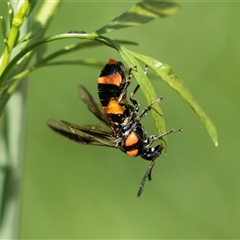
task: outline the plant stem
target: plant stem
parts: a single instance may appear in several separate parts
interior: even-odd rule
[[[23,78],[16,91],[11,98],[6,108],[3,124],[3,132],[0,143],[3,154],[1,151],[1,157],[0,161],[1,165],[0,208],[0,239],[15,239],[18,237],[19,227],[20,192],[22,166],[23,158],[23,149],[25,125],[26,105],[26,98],[27,80]],[[12,27],[9,32],[7,45],[4,50],[0,72],[1,74],[9,62],[10,58],[17,54],[20,50],[20,47],[14,48],[17,37],[21,26],[20,34],[24,36],[27,32],[27,21],[22,25],[23,18],[21,18],[22,12],[15,15]],[[20,6],[16,1],[12,1],[12,5],[15,9]]]
[[[7,95],[5,101],[10,100],[5,110],[2,132],[0,139],[0,205],[0,239],[16,239],[19,234],[20,205],[22,178],[23,152],[25,126],[26,106],[27,79],[18,79],[13,85],[14,90]],[[4,73],[9,66],[13,61],[14,57],[25,49],[29,43],[25,42],[20,45],[23,49],[19,47],[15,47],[17,37],[16,32],[13,28],[18,28],[18,32],[20,29],[20,39],[28,34],[27,28],[26,15],[29,10],[29,4],[28,0],[19,0],[18,3],[16,1],[12,0],[12,4],[14,8],[18,7],[16,13],[12,19],[13,24],[11,26],[7,41],[6,47],[2,56],[2,62],[0,72]],[[52,2],[45,0],[42,4],[40,10],[36,15],[34,24],[31,29],[42,29],[38,36],[41,40],[54,15],[60,4],[60,0],[56,0]],[[17,75],[23,71],[29,69],[28,62],[29,64],[30,53],[28,57],[14,74]],[[3,83],[9,79],[5,78],[1,83]],[[11,55],[12,61],[9,62]],[[24,26],[22,24],[24,20]]]

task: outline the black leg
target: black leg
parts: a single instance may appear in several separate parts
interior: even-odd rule
[[[148,111],[150,111],[152,107],[152,105],[155,105],[153,104],[158,103],[162,101],[163,99],[164,98],[160,97],[158,98],[145,108],[142,112],[136,119],[136,121],[140,121],[142,117],[146,115]]]
[[[140,105],[138,101],[134,98],[136,93],[140,87],[140,85],[137,85],[133,92],[132,92],[130,96],[130,100],[134,106],[135,107],[135,111],[138,112],[140,107]]]
[[[150,147],[152,143],[161,139],[165,136],[170,134],[173,133],[179,132],[184,130],[181,128],[177,130],[175,130],[173,129],[164,133],[160,135],[153,135],[149,136],[149,143],[150,144],[146,145],[146,148]]]
[[[124,84],[125,84],[122,90],[122,92],[119,97],[118,102],[120,103],[125,95],[126,95],[127,89],[129,86],[131,82],[132,75],[132,71],[137,69],[137,67],[135,66],[130,68],[129,67],[129,71],[128,76]]]

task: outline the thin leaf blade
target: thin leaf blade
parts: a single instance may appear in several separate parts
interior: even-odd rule
[[[175,14],[180,10],[180,5],[176,3],[172,2],[160,1],[145,1],[138,3],[130,8],[127,12],[125,12],[111,21],[110,23],[99,29],[95,32],[96,34],[100,35],[106,33],[123,28],[129,27],[133,27],[137,26],[141,24],[144,24],[157,19],[174,15]]]
[[[136,66],[137,70],[132,72],[136,80],[140,86],[144,94],[148,104],[150,104],[155,100],[158,98],[158,97],[150,81],[144,72],[141,66],[132,53],[121,45],[119,45],[115,43],[115,46],[124,60],[130,68],[131,67]],[[160,104],[155,104],[153,108],[154,108],[155,111],[151,111],[154,121],[158,130],[159,134],[165,133],[166,131],[166,127],[165,122],[163,116],[162,110],[160,106]],[[163,138],[165,151],[167,151],[166,146],[167,148],[167,144],[166,137]]]
[[[193,97],[190,91],[186,86],[184,82],[175,74],[173,70],[169,65],[165,64],[164,64],[153,58],[146,56],[133,52],[131,52],[134,57],[148,65],[151,68],[172,88],[179,93],[182,97],[190,106],[198,116],[205,126],[211,138],[215,145],[216,146],[218,146],[218,136],[216,128],[212,121],[210,119],[197,102]]]

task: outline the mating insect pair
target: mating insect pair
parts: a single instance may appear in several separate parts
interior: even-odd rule
[[[140,104],[135,98],[135,94],[139,88],[139,84],[135,89],[130,96],[130,102],[133,104],[129,104],[127,98],[127,90],[131,82],[132,72],[135,67],[129,69],[128,76],[126,73],[126,69],[122,62],[111,59],[108,62],[102,70],[98,79],[98,94],[101,105],[97,104],[88,91],[81,85],[79,87],[79,96],[88,108],[105,126],[100,127],[88,125],[84,126],[80,126],[61,120],[48,120],[47,123],[50,128],[70,139],[82,144],[89,145],[112,147],[119,149],[128,155],[134,157],[141,156],[144,160],[152,161],[141,182],[137,195],[139,198],[142,193],[146,179],[151,180],[151,174],[155,159],[161,155],[164,146],[161,144],[151,147],[154,142],[160,140],[165,136],[176,131],[174,130],[169,131],[160,135],[152,135],[148,137],[144,128],[140,121],[142,117],[146,115],[149,110],[151,110],[152,105],[162,100],[161,97],[157,99],[148,106],[139,114]]]

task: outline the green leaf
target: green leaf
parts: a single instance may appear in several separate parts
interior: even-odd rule
[[[11,61],[5,69],[3,73],[0,78],[0,83],[3,85],[0,89],[0,117],[11,95],[15,91],[17,84],[22,80],[20,79],[24,77],[34,70],[42,66],[69,64],[69,61],[56,62],[48,63],[59,56],[81,49],[85,49],[91,47],[102,46],[102,43],[111,47],[113,47],[111,42],[107,41],[102,38],[97,38],[92,34],[60,34],[49,37],[33,43],[29,45],[16,55]],[[24,58],[31,59],[26,55],[33,52],[33,50],[46,43],[57,40],[65,39],[67,38],[76,38],[92,40],[97,40],[94,42],[84,42],[67,46],[62,49],[51,54],[42,59],[34,65],[30,67],[26,67],[27,63]],[[71,62],[71,64],[86,64],[94,66],[99,66],[100,63],[93,60],[85,60],[87,59],[77,62]],[[126,44],[137,45],[137,43],[131,41],[119,40],[119,42]],[[22,71],[19,70],[22,69]]]
[[[33,30],[29,32],[21,39],[17,42],[17,45],[22,44],[22,43],[30,40],[43,29],[39,28],[34,30]]]
[[[82,49],[86,50],[87,48],[98,47],[102,46],[102,44],[98,44],[100,43],[96,41],[93,41],[89,42],[82,42],[75,44],[68,45],[61,49],[52,53],[44,58],[43,60],[44,62],[48,62],[54,59],[63,55],[68,54],[77,50],[82,50]],[[138,43],[132,41],[122,40],[115,40],[122,44],[134,45],[138,45]]]
[[[109,42],[109,45],[117,49],[129,67],[137,66],[137,71],[132,73],[141,87],[146,98],[148,103],[149,104],[157,98],[157,96],[150,82],[136,59],[137,59],[144,63],[154,70],[165,82],[182,96],[182,97],[190,106],[195,112],[204,124],[212,140],[217,147],[218,145],[218,136],[216,128],[210,119],[207,115],[201,108],[194,98],[189,90],[185,85],[183,81],[175,74],[173,70],[169,65],[161,63],[161,62],[153,58],[133,52],[133,51],[128,50],[121,45],[114,41],[108,38],[101,36],[104,40]],[[166,132],[166,129],[163,117],[156,113],[156,112],[152,111],[153,117],[160,134]],[[158,112],[162,115],[161,107],[157,104],[155,106],[157,113]]]
[[[5,20],[2,15],[1,17],[0,15],[0,19],[2,27],[2,32],[5,43],[7,40],[7,30],[5,29],[7,29]]]
[[[16,88],[21,79],[18,79],[22,76],[26,76],[30,70],[28,66],[31,59],[31,55],[35,52],[31,50],[33,50],[40,45],[45,44],[41,40],[37,42],[33,43],[36,35],[30,40],[22,43],[23,50],[16,55],[10,62],[8,62],[9,56],[9,52],[12,48],[5,49],[4,53],[5,57],[1,62],[0,71],[1,76],[0,77],[0,118],[2,113],[4,110],[5,106],[11,95]],[[42,39],[45,32],[61,2],[58,0],[51,2],[45,0],[37,14],[35,16],[35,21],[33,25],[33,29],[37,29],[41,28],[43,30],[38,34],[38,39]],[[11,23],[13,19],[13,9],[10,3],[8,3],[9,17],[11,21],[9,22]],[[10,79],[14,80],[9,83],[6,82]],[[50,42],[52,39],[50,37]],[[10,38],[13,39],[13,37]],[[9,41],[8,44],[9,47]]]
[[[158,97],[150,81],[144,72],[141,66],[132,53],[132,52],[116,42],[104,37],[104,39],[117,50],[118,50],[120,54],[124,60],[127,64],[129,68],[132,67],[136,66],[137,70],[132,72],[136,80],[140,86],[144,94],[148,104],[150,104],[158,98]],[[151,111],[154,120],[157,128],[159,132],[159,134],[165,133],[166,131],[165,120],[164,122],[163,114],[161,108],[159,104],[154,104],[153,109],[156,111]],[[166,141],[166,137],[163,138],[164,142],[164,147],[166,151],[166,148],[167,143]]]
[[[48,63],[48,62],[43,66],[49,66],[66,65],[71,65],[71,66],[75,65],[79,67],[80,66],[88,66],[92,67],[99,68],[101,69],[106,63],[107,62],[100,61],[96,59],[88,58],[80,60],[69,60],[55,61]]]
[[[15,14],[13,18],[13,22],[12,23],[13,27],[20,28],[22,25],[30,9],[30,5],[28,0],[21,0],[19,1],[18,2],[17,9]]]
[[[156,19],[170,16],[176,14],[180,9],[180,5],[176,3],[172,2],[160,1],[144,1],[139,3],[138,3],[132,7],[130,9],[111,21],[110,23],[99,29],[95,32],[95,33],[100,35],[106,33],[119,29],[128,27],[132,27],[147,23]]]
[[[215,145],[216,146],[218,146],[218,136],[216,128],[205,112],[204,112],[196,101],[193,97],[191,93],[182,80],[175,74],[173,70],[169,65],[165,64],[164,64],[153,58],[136,53],[131,51],[131,53],[134,57],[148,65],[151,68],[171,87],[181,95],[182,97],[190,106],[198,116],[205,126],[211,138]]]
[[[130,68],[131,67],[135,66],[137,67],[137,71],[133,71],[133,74],[143,93],[145,97],[148,104],[149,105],[159,97],[156,93],[150,81],[144,72],[140,64],[139,63],[129,51],[125,51],[122,47],[119,52],[124,60]],[[154,121],[158,130],[159,134],[165,133],[166,131],[166,127],[164,119],[162,110],[159,104],[157,103],[153,105],[153,107],[154,111],[151,111]],[[166,142],[166,137],[164,137],[165,149],[166,151],[167,140]]]
[[[8,10],[9,24],[10,24],[9,28],[11,29],[12,28],[12,24],[14,15],[14,11],[12,6],[10,2],[7,2]]]

